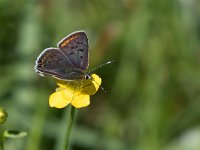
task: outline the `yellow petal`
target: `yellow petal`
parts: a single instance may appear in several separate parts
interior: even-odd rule
[[[75,95],[75,91],[74,90],[75,86],[74,88],[68,87],[66,88],[65,88],[63,92],[64,92],[64,95],[65,99],[66,99],[71,102]]]
[[[86,80],[83,81],[82,86],[82,92],[86,94],[91,95],[95,94],[99,88],[99,85],[100,87],[102,81],[100,77],[98,75],[94,74],[92,74],[90,79]]]
[[[51,95],[49,99],[49,103],[51,107],[63,108],[64,107],[71,103],[74,107],[79,108],[88,106],[90,103],[90,99],[89,95],[91,95],[95,94],[101,84],[102,80],[101,79],[98,75],[94,74],[92,74],[90,79],[85,80],[67,81],[57,81],[57,83],[59,86],[60,87],[56,89],[56,92]]]
[[[56,88],[56,92],[59,91],[63,91],[65,89],[61,87],[57,87],[59,88]]]
[[[68,105],[71,101],[70,100],[65,98],[65,94],[63,90],[55,92],[54,93],[50,95],[49,99],[49,103],[50,107],[62,108]]]
[[[58,80],[56,80],[58,86],[63,87],[61,88],[65,88],[67,83],[66,81]]]
[[[57,80],[57,85],[61,87],[62,88],[73,88],[77,86],[77,83],[78,85],[80,81],[79,80],[71,81],[67,81]]]
[[[94,74],[92,74],[91,77],[92,77],[91,80],[93,84],[96,89],[96,92],[98,90],[100,85],[101,85],[102,81],[102,80],[98,75]]]
[[[89,95],[81,94],[76,96],[75,96],[71,103],[74,107],[79,108],[88,106],[90,103],[90,99]]]

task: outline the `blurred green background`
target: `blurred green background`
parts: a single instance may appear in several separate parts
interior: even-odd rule
[[[55,81],[41,77],[34,72],[34,65],[37,57],[46,47],[54,47],[66,35],[77,30],[85,30],[89,36],[90,69],[114,58],[115,62],[96,71],[103,81],[102,85],[108,92],[106,93],[100,90],[91,99],[91,105],[76,112],[76,124],[73,129],[71,141],[71,149],[76,150],[180,150],[200,150],[200,144],[200,0],[194,0],[112,0],[44,0],[0,0],[0,104],[8,113],[8,118],[6,124],[0,126],[6,129],[26,130],[29,136],[21,139],[9,139],[5,141],[5,150],[58,150],[62,147],[67,119],[66,114],[69,108],[63,109],[49,108],[48,103],[48,97],[57,87]]]

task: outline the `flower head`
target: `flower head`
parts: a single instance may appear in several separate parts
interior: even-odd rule
[[[100,86],[102,81],[101,82],[101,78],[98,75],[94,74],[92,74],[90,79],[77,81],[57,81],[58,86],[59,86],[54,93],[50,95],[49,100],[49,105],[52,107],[61,108],[65,107],[69,104],[71,103],[74,107],[79,108],[88,106],[90,103],[90,95],[92,95],[96,93]]]

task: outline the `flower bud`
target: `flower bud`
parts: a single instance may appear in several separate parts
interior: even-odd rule
[[[4,124],[7,118],[7,114],[8,115],[6,111],[1,107],[0,108],[0,124]]]

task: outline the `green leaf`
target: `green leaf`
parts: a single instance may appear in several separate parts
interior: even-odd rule
[[[27,136],[27,132],[23,131],[11,130],[6,130],[5,132],[4,130],[3,137],[8,138],[21,138]]]

